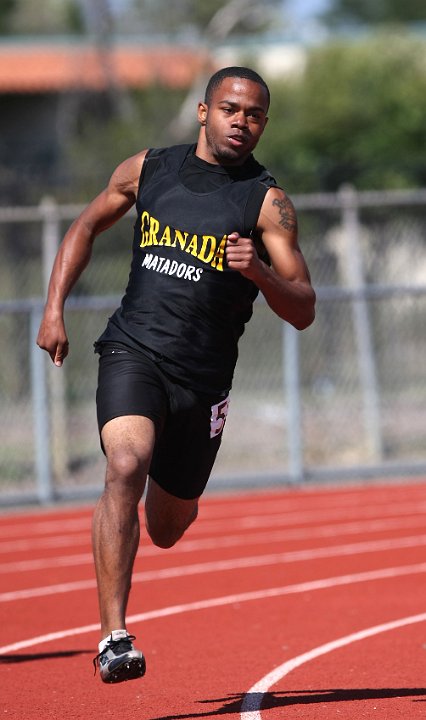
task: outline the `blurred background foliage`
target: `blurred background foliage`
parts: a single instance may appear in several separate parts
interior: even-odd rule
[[[425,22],[426,16],[425,4],[423,0],[333,0],[322,16],[326,23],[333,27],[340,27],[344,25],[374,25]]]
[[[262,145],[263,158],[274,172],[281,172],[294,190],[298,192],[322,190],[333,191],[343,183],[352,183],[359,189],[384,189],[425,186],[426,170],[420,150],[426,143],[426,42],[405,32],[383,31],[350,43],[334,40],[310,52],[304,74],[289,82],[274,83],[271,89],[273,100],[267,141]]]
[[[374,4],[366,0],[328,0],[316,19],[318,36],[304,45],[305,59],[297,72],[267,76],[272,91],[271,120],[256,154],[291,192],[332,191],[348,181],[360,189],[382,189],[426,186],[426,169],[419,149],[426,145],[426,35],[423,31],[426,18],[425,0],[383,0]],[[241,63],[258,69],[258,55],[247,40],[248,36],[267,47],[281,33],[288,38],[289,26],[286,11],[292,0],[266,0],[262,3],[239,0],[108,0],[45,0],[36,4],[31,0],[2,0],[0,7],[0,37],[57,36],[88,38],[99,44],[113,43],[118,38],[137,38],[148,46],[156,37],[168,42],[185,42],[204,49],[216,48],[219,43],[245,43]],[[46,151],[38,164],[26,167],[10,154],[6,137],[0,142],[0,173],[18,201],[37,202],[46,192],[53,192],[59,201],[86,200],[106,182],[113,168],[124,158],[147,146],[168,144],[177,140],[172,130],[188,92],[157,86],[138,91],[123,89],[94,97],[86,93],[63,99],[66,130],[62,133],[55,163]],[[186,113],[189,118],[182,142],[197,139],[196,102],[200,94]]]

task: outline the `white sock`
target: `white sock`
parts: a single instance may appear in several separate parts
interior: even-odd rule
[[[98,646],[100,654],[102,652],[110,640],[117,640],[126,638],[128,634],[126,629],[117,629],[119,630],[114,630],[105,638],[101,640]]]

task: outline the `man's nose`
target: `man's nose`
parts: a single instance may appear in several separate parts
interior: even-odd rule
[[[247,123],[247,119],[244,112],[240,112],[235,114],[233,121],[233,125],[240,128],[245,127]]]

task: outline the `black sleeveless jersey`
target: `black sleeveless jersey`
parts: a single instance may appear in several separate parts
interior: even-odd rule
[[[205,163],[194,155],[194,144],[148,151],[142,171],[137,200],[137,218],[134,228],[133,255],[128,285],[120,307],[109,320],[106,330],[95,345],[97,349],[104,342],[119,342],[142,352],[150,351],[162,364],[164,371],[194,390],[210,393],[228,390],[231,385],[238,352],[237,344],[252,313],[252,305],[259,291],[255,284],[227,266],[225,250],[228,235],[235,231],[245,238],[253,234],[263,200],[268,188],[276,184],[268,172],[251,157],[239,168],[226,168]]]

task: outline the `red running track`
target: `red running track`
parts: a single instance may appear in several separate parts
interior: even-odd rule
[[[1,643],[0,718],[65,718],[84,719],[112,717],[122,720],[174,720],[216,718],[223,720],[261,720],[294,719],[424,718],[426,711],[426,483],[419,482],[303,489],[204,497],[198,520],[174,549],[165,551],[153,548],[144,534],[136,563],[127,623],[147,657],[147,673],[144,679],[109,687],[93,676],[92,660],[98,643],[98,612],[90,543],[91,507],[12,513],[0,517],[0,597]]]

